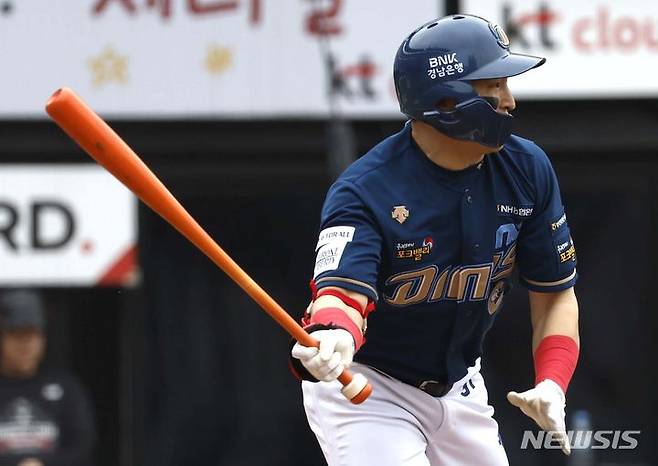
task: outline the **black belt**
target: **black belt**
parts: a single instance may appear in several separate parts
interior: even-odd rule
[[[434,380],[426,380],[420,382],[416,385],[419,389],[430,395],[434,397],[441,397],[445,395],[449,392],[453,385],[445,383]]]
[[[411,380],[395,377],[372,365],[358,361],[357,362],[365,365],[371,369],[389,378],[401,381],[407,384],[415,387],[434,397],[441,397],[447,394],[453,385],[435,380],[427,380],[415,382]]]

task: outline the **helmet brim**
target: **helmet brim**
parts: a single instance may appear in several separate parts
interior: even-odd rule
[[[511,53],[490,63],[467,75],[460,77],[460,80],[469,80],[492,79],[515,76],[545,64],[546,58],[522,54],[513,54]]]

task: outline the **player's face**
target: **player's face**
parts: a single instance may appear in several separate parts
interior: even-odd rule
[[[2,332],[0,350],[2,371],[8,375],[23,377],[31,376],[36,370],[43,356],[45,345],[45,338],[42,332],[37,329],[28,328]]]
[[[495,79],[491,79],[472,81],[471,83],[478,95],[495,99],[497,106],[496,110],[501,113],[509,113],[515,109],[515,100],[507,84],[507,78],[499,78]]]

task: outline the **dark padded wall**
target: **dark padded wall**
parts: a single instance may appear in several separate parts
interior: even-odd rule
[[[288,337],[247,295],[177,233],[150,212],[143,210],[142,253],[145,276],[147,353],[145,418],[147,435],[146,466],[184,465],[318,465],[321,458],[305,422],[299,386],[287,370]],[[289,312],[300,314],[308,302],[309,251],[313,251],[321,196],[299,193],[262,198],[254,196],[182,198],[194,216],[236,261]]]

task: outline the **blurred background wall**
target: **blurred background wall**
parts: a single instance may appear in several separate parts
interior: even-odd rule
[[[549,153],[558,175],[579,257],[582,354],[568,398],[568,416],[583,411],[592,429],[641,430],[638,449],[577,452],[568,460],[557,451],[520,450],[523,431],[534,426],[504,400],[507,390],[528,388],[532,380],[529,315],[525,290],[515,287],[488,338],[484,373],[512,465],[658,464],[654,357],[657,322],[654,294],[658,208],[658,84],[655,75],[658,52],[658,8],[650,2],[632,1],[450,1],[374,2],[361,0],[211,1],[96,0],[88,2],[0,2],[0,59],[4,94],[0,106],[0,286],[31,286],[44,290],[50,315],[48,363],[69,366],[87,384],[96,408],[100,439],[95,451],[98,466],[292,465],[309,466],[324,464],[316,442],[306,425],[298,385],[286,370],[288,337],[207,259],[163,221],[116,185],[46,118],[42,108],[50,92],[61,85],[71,86],[109,121],[225,250],[295,317],[306,307],[321,204],[328,186],[345,164],[403,125],[391,90],[390,67],[396,46],[411,28],[444,12],[474,12],[503,24],[517,50],[549,57],[545,68],[509,82],[518,96],[516,133],[535,141]],[[37,25],[50,32],[35,40],[32,28]]]

